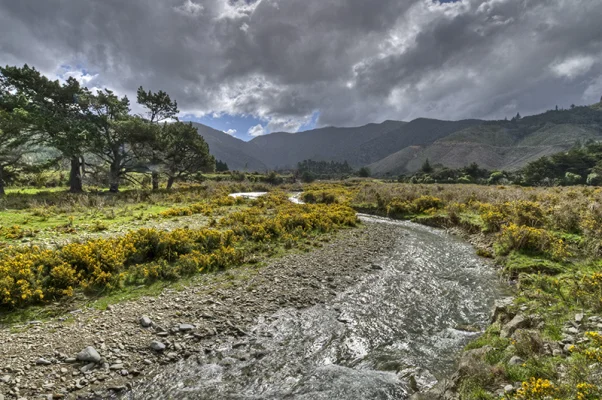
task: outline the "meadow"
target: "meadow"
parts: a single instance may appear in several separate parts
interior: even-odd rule
[[[23,190],[10,193],[0,201],[0,309],[4,314],[18,313],[30,306],[40,306],[78,296],[102,296],[157,282],[172,282],[201,273],[213,273],[246,264],[286,251],[311,249],[322,235],[358,225],[356,212],[371,213],[447,229],[470,240],[479,255],[493,259],[515,298],[512,304],[503,310],[505,317],[495,319],[483,335],[469,345],[466,351],[481,350],[477,366],[463,376],[458,387],[461,399],[493,399],[498,388],[521,381],[521,386],[504,395],[506,399],[600,399],[602,383],[602,328],[602,189],[594,187],[532,187],[387,183],[368,179],[355,179],[337,182],[273,185],[263,182],[208,182],[155,192],[133,188],[116,194],[96,192],[73,195],[60,190],[44,191]],[[511,335],[503,333],[505,324],[517,314],[529,320]],[[269,195],[255,200],[228,197],[229,192],[270,191]],[[292,204],[287,197],[292,190],[302,190],[303,205]]]

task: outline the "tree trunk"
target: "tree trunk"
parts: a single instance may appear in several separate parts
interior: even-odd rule
[[[159,179],[160,177],[158,172],[152,172],[151,176],[152,178],[152,190],[154,191],[159,190]]]
[[[5,195],[4,182],[4,167],[2,166],[0,166],[0,196],[4,196]]]
[[[116,162],[111,163],[110,167],[109,178],[109,190],[111,193],[115,193],[119,192],[120,170],[118,161],[114,161]]]
[[[167,185],[166,187],[168,190],[172,188],[173,184],[175,181],[175,177],[169,176],[167,181]]]
[[[71,165],[70,170],[69,184],[70,188],[69,191],[72,193],[83,193],[83,188],[81,170],[81,165],[80,160],[78,156],[73,156],[70,161]]]

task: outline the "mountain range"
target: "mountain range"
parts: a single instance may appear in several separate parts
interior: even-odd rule
[[[255,138],[246,142],[204,125],[193,123],[209,145],[211,153],[218,159],[226,162],[231,170],[262,171],[295,168],[298,162],[308,159],[319,161],[346,161],[354,168],[368,166],[374,175],[381,176],[411,173],[419,169],[427,158],[432,164],[455,168],[464,166],[474,162],[489,170],[515,170],[540,157],[568,150],[579,143],[602,140],[602,102],[591,106],[573,107],[567,110],[551,110],[541,114],[509,120],[488,121],[473,119],[454,121],[420,118],[408,122],[388,120],[383,122],[348,128],[327,127],[296,133],[277,132]]]

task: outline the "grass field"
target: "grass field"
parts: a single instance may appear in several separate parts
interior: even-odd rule
[[[357,179],[348,181],[276,186],[263,183],[208,182],[160,192],[130,189],[116,195],[96,192],[73,196],[60,190],[39,191],[28,189],[10,192],[0,203],[0,308],[7,317],[39,315],[51,303],[85,295],[99,304],[131,298],[136,292],[151,293],[200,273],[210,273],[254,262],[264,257],[293,249],[308,250],[321,234],[356,225],[356,210],[453,230],[471,240],[478,254],[495,260],[504,279],[510,282],[515,300],[467,350],[479,350],[481,355],[473,369],[462,377],[458,389],[462,399],[495,399],[501,387],[523,383],[503,396],[508,399],[599,399],[602,393],[602,291],[602,190],[594,187],[539,188],[467,185],[412,185]],[[232,199],[228,192],[271,191],[269,196],[256,200]],[[290,204],[286,193],[303,188],[304,205]],[[503,333],[516,315],[526,320],[510,334]]]

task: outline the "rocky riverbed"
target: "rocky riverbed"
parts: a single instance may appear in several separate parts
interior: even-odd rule
[[[146,297],[113,305],[104,310],[82,306],[48,321],[32,321],[24,325],[5,327],[0,330],[0,399],[79,398],[106,398],[128,390],[135,382],[148,380],[165,366],[204,353],[203,343],[225,337],[247,336],[247,330],[261,316],[269,315],[283,308],[305,308],[331,299],[367,274],[379,274],[378,259],[389,256],[400,234],[400,227],[385,224],[367,223],[360,228],[342,232],[310,253],[292,254],[269,261],[267,265],[260,268],[248,267],[232,270],[222,274],[201,276],[183,290],[166,290],[157,297]]]

